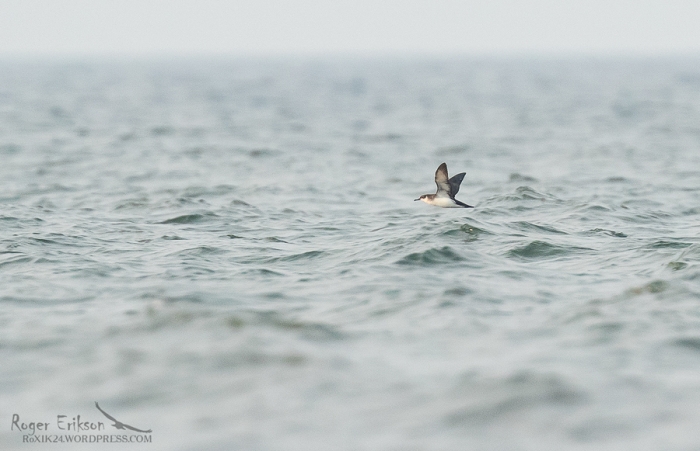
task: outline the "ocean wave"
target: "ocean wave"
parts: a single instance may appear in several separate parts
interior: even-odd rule
[[[441,248],[433,248],[422,252],[412,253],[407,255],[396,262],[397,264],[404,265],[414,265],[425,266],[446,264],[460,262],[466,260],[447,245]]]

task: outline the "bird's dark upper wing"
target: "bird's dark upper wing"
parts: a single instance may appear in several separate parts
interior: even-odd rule
[[[116,423],[120,422],[102,410],[97,402],[95,402],[95,404],[97,408],[101,412],[109,419],[115,422]]]
[[[138,429],[126,424],[122,423],[125,428],[138,432],[147,433],[151,433],[152,431],[151,429],[147,430],[142,430]]]
[[[436,171],[435,176],[435,182],[437,186],[437,191],[436,195],[439,197],[451,197],[451,190],[450,183],[448,179],[448,176],[446,163],[442,163]]]
[[[456,175],[449,179],[450,190],[450,194],[452,198],[453,197],[459,192],[460,186],[465,175],[465,173],[461,173]]]

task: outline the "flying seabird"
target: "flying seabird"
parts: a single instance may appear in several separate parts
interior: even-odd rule
[[[112,426],[120,430],[127,429],[143,433],[151,433],[152,431],[151,429],[147,430],[141,430],[133,427],[129,425],[123,423],[117,420],[113,417],[100,408],[99,403],[95,402],[97,409],[105,416],[109,419],[115,423]]]
[[[420,200],[428,204],[445,208],[474,208],[472,206],[465,204],[455,199],[455,196],[458,192],[462,181],[465,175],[464,172],[456,175],[449,179],[447,169],[446,163],[442,163],[435,172],[435,182],[437,186],[437,192],[434,194],[424,194],[414,201]]]

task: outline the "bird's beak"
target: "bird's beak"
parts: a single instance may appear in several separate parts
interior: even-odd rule
[[[414,199],[414,201],[419,201],[420,199],[419,197],[418,199]]]

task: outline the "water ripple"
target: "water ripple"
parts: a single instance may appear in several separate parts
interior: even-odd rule
[[[448,246],[443,246],[445,247],[429,249],[422,252],[412,253],[400,259],[395,263],[402,265],[411,265],[426,266],[439,265],[460,262],[465,259]]]

